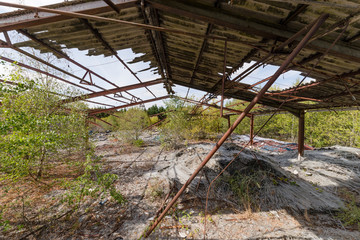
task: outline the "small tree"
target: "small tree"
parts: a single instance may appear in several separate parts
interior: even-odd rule
[[[120,137],[122,139],[126,142],[129,142],[133,144],[138,144],[136,143],[140,140],[139,138],[142,130],[148,126],[149,126],[150,122],[150,120],[147,114],[144,110],[137,108],[132,108],[124,112],[119,115],[121,117],[116,119],[114,117],[113,119],[116,123],[116,129],[114,130],[117,130]]]
[[[55,90],[47,84],[47,88],[33,81],[25,78],[18,72],[11,75],[11,80],[17,84],[15,86],[1,85],[0,92],[2,100],[0,108],[0,171],[4,173],[3,177],[9,179],[15,180],[24,176],[29,176],[36,180],[42,177],[45,168],[51,166],[51,160],[56,159],[59,152],[66,150],[71,151],[80,149],[84,147],[86,136],[85,117],[74,104],[65,108],[59,105],[60,97],[51,93]]]

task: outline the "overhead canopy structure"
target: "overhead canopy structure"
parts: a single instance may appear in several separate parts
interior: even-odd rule
[[[13,48],[32,47],[44,53],[51,52],[61,59],[68,56],[61,50],[73,48],[86,51],[89,56],[105,55],[103,56],[117,55],[118,50],[131,48],[133,52],[143,54],[129,63],[148,62],[161,76],[165,83],[172,83],[208,92],[213,96],[222,94],[222,79],[225,72],[224,97],[233,98],[251,101],[257,94],[256,85],[245,84],[240,82],[247,74],[234,75],[234,73],[246,63],[257,61],[256,67],[269,64],[280,65],[301,39],[304,34],[292,37],[313,22],[324,12],[330,16],[309,42],[295,58],[285,71],[296,70],[317,80],[299,87],[275,92],[268,92],[258,103],[272,107],[278,107],[283,101],[281,108],[293,112],[309,109],[315,109],[357,106],[360,98],[360,21],[360,5],[350,0],[327,1],[299,0],[194,0],[190,1],[158,0],[80,0],[65,2],[41,8],[22,7],[28,10],[21,10],[0,15],[0,31],[15,30],[29,39],[15,44]],[[133,73],[123,60],[117,58]],[[9,42],[2,42],[3,46],[10,46]],[[294,40],[286,42],[285,46],[280,45],[289,39]]]
[[[76,86],[90,92],[85,95],[64,99],[63,103],[99,96],[105,96],[112,99],[117,95],[125,105],[109,107],[108,111],[166,98],[169,96],[158,97],[146,87],[159,83],[164,83],[168,93],[173,93],[172,83],[208,92],[201,101],[205,101],[217,95],[251,101],[225,133],[147,231],[145,236],[149,236],[187,187],[239,124],[246,116],[250,116],[252,132],[254,118],[252,110],[257,103],[291,112],[299,117],[298,149],[300,157],[304,155],[304,139],[305,125],[304,110],[315,109],[328,109],[357,106],[360,98],[360,42],[360,6],[355,1],[347,0],[190,0],[177,1],[169,0],[77,0],[40,8],[0,2],[0,6],[20,7],[27,10],[19,11],[0,15],[0,30],[4,32],[6,40],[1,42],[1,46],[11,48],[70,76],[73,80],[66,79],[38,70],[42,73]],[[72,48],[86,50],[88,55],[115,56],[124,66],[140,83],[119,87],[113,79],[106,79],[70,58],[62,50]],[[143,82],[118,55],[117,51],[131,48],[133,52],[143,54],[130,62],[148,62],[161,76],[161,80]],[[85,70],[85,74],[82,78],[50,64],[22,50],[21,47],[32,47],[43,52],[51,52]],[[281,74],[290,70],[296,70],[316,81],[279,91],[269,91],[270,87]],[[242,83],[243,79],[256,69],[267,64],[280,66],[273,76],[264,76],[264,80],[251,85]],[[142,100],[128,91],[138,87],[144,87],[155,97],[151,100]],[[24,35],[29,39],[13,44],[7,32],[14,30]],[[99,77],[116,88],[109,89],[95,85],[91,76]],[[237,70],[252,61],[256,62],[237,76]],[[73,82],[74,79],[80,80],[80,84],[88,84],[101,90],[96,91]],[[260,91],[255,86],[267,81]],[[91,110],[94,115],[107,110]],[[31,66],[22,63],[18,65],[34,70]],[[1,58],[6,61],[11,62],[9,58]],[[226,110],[221,104],[221,109]]]

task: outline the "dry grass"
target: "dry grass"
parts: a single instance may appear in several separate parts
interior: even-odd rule
[[[6,236],[15,232],[19,235],[25,230],[30,231],[37,227],[47,223],[55,215],[60,214],[61,210],[57,209],[60,200],[58,195],[63,191],[63,183],[74,179],[82,174],[81,167],[79,164],[75,165],[70,165],[63,162],[65,161],[52,161],[48,167],[47,165],[47,170],[43,177],[38,180],[34,180],[33,178],[27,177],[15,182],[11,182],[10,180],[4,180],[0,182],[0,209],[3,234]],[[84,158],[79,154],[73,154],[67,158],[73,162],[76,159],[81,162]]]

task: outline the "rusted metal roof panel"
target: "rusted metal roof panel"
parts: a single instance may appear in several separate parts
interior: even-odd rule
[[[98,20],[88,20],[92,28],[96,30],[105,42],[116,51],[131,48],[133,52],[143,54],[129,62],[134,63],[142,61],[149,62],[151,68],[167,68],[167,76],[177,84],[215,93],[219,93],[224,65],[224,40],[212,39],[212,37],[221,37],[227,39],[226,60],[226,74],[232,78],[235,71],[245,63],[259,60],[271,52],[272,57],[267,64],[280,65],[296,45],[296,41],[277,52],[273,50],[282,42],[315,20],[323,13],[329,14],[329,18],[312,40],[293,61],[289,69],[301,71],[305,75],[317,81],[302,85],[300,89],[287,89],[275,93],[279,95],[267,95],[261,103],[275,107],[286,99],[285,107],[293,110],[357,105],[356,99],[360,99],[360,74],[347,74],[358,71],[360,60],[360,10],[358,2],[347,0],[328,1],[272,0],[203,0],[185,1],[145,0],[142,6],[141,1],[113,0],[114,4],[120,8],[120,13],[116,12],[102,1],[87,1],[83,0],[53,5],[49,8],[88,13],[91,15],[143,24],[148,22],[165,29],[164,31],[148,30],[135,26]],[[38,21],[32,19],[30,24],[21,24],[31,12],[27,10],[0,15],[0,29],[24,29],[29,33],[57,49],[76,48],[80,50],[86,50],[88,55],[100,55],[109,56],[113,54],[92,30],[78,18],[60,17],[53,14],[41,15]],[[237,83],[236,88],[230,85],[225,92],[225,96],[249,100],[256,94],[256,89],[250,89],[248,84]],[[47,48],[31,40],[26,40],[15,45],[19,47],[32,47],[44,52],[50,52]],[[166,31],[167,29],[196,34],[192,36]],[[143,10],[147,14],[148,20],[144,18]],[[317,100],[305,102],[305,98]],[[283,94],[291,94],[289,98]]]

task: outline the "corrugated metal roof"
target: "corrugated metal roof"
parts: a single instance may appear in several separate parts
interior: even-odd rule
[[[313,40],[295,59],[291,69],[300,71],[316,79],[316,83],[325,81],[319,84],[310,83],[291,94],[300,98],[293,98],[283,105],[289,109],[301,109],[324,108],[344,106],[353,106],[358,104],[351,95],[360,100],[360,76],[355,75],[342,78],[335,77],[359,70],[360,59],[360,27],[360,7],[355,1],[345,0],[312,2],[296,0],[277,1],[255,0],[205,0],[183,1],[145,0],[143,10],[140,1],[112,0],[121,9],[119,14],[104,5],[103,1],[75,1],[50,6],[55,9],[65,7],[81,11],[79,7],[88,2],[99,5],[101,12],[89,9],[82,10],[104,17],[139,23],[150,23],[156,26],[209,36],[218,36],[227,38],[226,71],[230,75],[245,63],[259,60],[290,36],[318,18],[323,13],[331,14],[319,32],[319,37]],[[149,61],[151,66],[165,71],[167,77],[177,84],[219,94],[224,62],[224,41],[208,39],[163,31],[146,30],[139,27],[101,21],[89,20],[91,25],[114,50],[121,50],[131,48],[134,53],[143,53],[130,62]],[[80,19],[66,18],[45,23],[39,20],[39,24],[23,25],[26,31],[57,49],[74,48],[87,51],[89,55],[102,55],[107,56],[113,55]],[[227,82],[226,96],[250,101],[256,93],[248,89],[249,85],[237,83],[236,87]],[[10,29],[11,21],[30,13],[28,11],[0,15],[0,29]],[[296,44],[292,44],[279,52],[274,52],[271,60],[267,64],[280,65]],[[283,95],[263,98],[262,103],[274,107],[287,97]],[[50,51],[46,48],[31,40],[15,44],[19,47],[32,47],[44,52]],[[332,47],[324,57],[317,57],[309,61],[305,60],[314,55],[328,51]],[[304,98],[318,99],[319,101],[306,104]],[[252,42],[256,48],[240,41]],[[14,29],[18,29],[22,26],[16,25]],[[132,5],[123,5],[131,1]],[[334,46],[331,44],[339,38]]]

